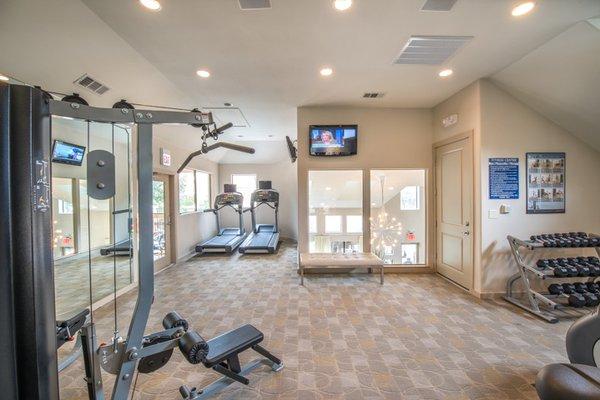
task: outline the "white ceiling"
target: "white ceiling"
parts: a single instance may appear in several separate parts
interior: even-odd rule
[[[578,22],[600,14],[600,0],[540,0],[533,14],[517,19],[509,15],[514,0],[458,0],[450,13],[421,12],[424,0],[355,0],[352,9],[342,13],[334,10],[330,0],[272,0],[273,7],[267,10],[241,11],[236,0],[162,0],[163,10],[153,13],[140,6],[138,0],[0,0],[0,71],[53,90],[67,92],[77,90],[71,82],[86,72],[111,88],[107,94],[100,96],[79,90],[93,105],[108,106],[121,98],[144,104],[159,104],[180,107],[221,107],[227,101],[242,110],[250,126],[231,130],[224,136],[240,144],[267,141],[250,160],[231,151],[215,152],[208,157],[221,163],[242,162],[267,163],[274,157],[285,158],[283,136],[296,136],[296,107],[306,105],[342,105],[388,107],[432,107],[478,78],[492,76],[501,84],[510,87],[509,69],[497,74],[513,63],[526,60],[528,55]],[[475,36],[447,65],[456,71],[451,78],[443,80],[436,76],[440,67],[415,65],[391,65],[410,35],[444,35]],[[198,130],[186,127],[160,127],[158,135],[182,148],[199,147]],[[317,72],[323,65],[331,65],[335,71],[333,76],[323,79]],[[387,94],[381,99],[361,99],[366,91],[381,91]],[[212,77],[200,80],[194,72],[200,68],[210,69]]]
[[[584,141],[600,150],[600,29],[587,22],[581,22],[568,29],[503,70],[492,76],[493,81],[519,99]]]
[[[309,105],[367,105],[391,107],[432,107],[478,78],[488,76],[517,60],[580,20],[600,14],[600,2],[596,0],[542,0],[533,14],[521,18],[511,17],[510,12],[515,0],[458,0],[451,12],[421,12],[424,0],[356,0],[352,8],[344,13],[334,10],[331,0],[273,0],[271,9],[243,11],[236,0],[164,0],[161,12],[149,12],[136,1],[108,0],[82,0],[120,36],[153,65],[181,91],[202,105],[220,105],[229,101],[243,110],[252,126],[242,132],[251,139],[261,139],[270,134],[296,136],[296,106]],[[416,65],[391,65],[411,35],[458,35],[475,37],[446,64],[456,71],[452,79],[442,80],[436,77],[440,67]],[[364,100],[361,96],[366,91],[382,91],[387,94],[382,100]],[[335,72],[331,78],[323,78],[317,73],[323,65],[331,65]],[[212,76],[208,80],[199,79],[194,72],[200,68],[210,69]]]

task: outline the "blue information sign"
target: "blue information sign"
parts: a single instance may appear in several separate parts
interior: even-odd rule
[[[489,158],[489,199],[519,199],[519,158]]]

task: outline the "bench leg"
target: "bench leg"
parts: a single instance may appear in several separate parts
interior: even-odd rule
[[[261,346],[257,344],[252,347],[256,352],[268,359],[278,366],[282,364],[282,361],[276,357],[267,350]]]
[[[300,283],[303,287],[304,283],[304,269],[301,265],[300,270]]]
[[[384,267],[382,266],[380,266],[380,284],[383,285],[384,283]]]
[[[246,378],[242,376],[219,364],[213,367],[214,370],[228,377],[229,378],[241,383],[245,385],[249,385],[249,380]]]

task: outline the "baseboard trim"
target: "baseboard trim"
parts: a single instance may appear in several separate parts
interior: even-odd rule
[[[355,268],[345,268],[341,267],[331,268],[319,268],[311,267],[304,270],[304,275],[313,274],[337,274],[358,273],[369,274],[365,267]],[[384,269],[384,274],[430,274],[435,273],[433,269],[429,267],[386,267]],[[380,267],[373,267],[371,274],[372,273],[378,273]],[[296,272],[300,273],[299,267]]]
[[[502,299],[505,294],[505,292],[482,292],[474,291],[475,296],[483,300],[493,300]]]

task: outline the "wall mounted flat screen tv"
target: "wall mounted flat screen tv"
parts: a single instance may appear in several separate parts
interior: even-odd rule
[[[58,140],[55,140],[53,146],[52,161],[58,163],[68,164],[70,165],[81,166],[85,152],[85,147],[73,144]]]
[[[310,125],[310,155],[315,156],[348,156],[357,154],[357,140],[358,130],[357,125]]]

